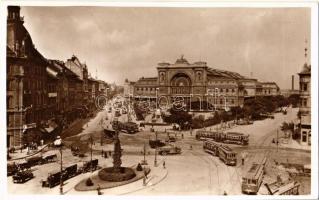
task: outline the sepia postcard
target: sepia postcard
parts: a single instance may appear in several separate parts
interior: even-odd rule
[[[97,198],[98,194],[109,198],[160,198],[283,199],[318,199],[318,4],[314,2],[263,2],[154,2],[112,2],[66,1],[62,2],[44,1],[3,1],[1,5],[1,23],[6,27],[1,34],[1,59],[3,87],[3,125],[3,153],[6,157],[2,167],[6,179],[3,191],[7,199],[39,198],[39,194],[52,198],[61,195],[65,198]]]

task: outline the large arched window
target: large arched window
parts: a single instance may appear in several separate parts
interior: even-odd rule
[[[192,86],[191,80],[187,75],[182,73],[178,73],[171,79],[171,83],[172,93],[175,94],[190,94],[191,92],[191,84]]]

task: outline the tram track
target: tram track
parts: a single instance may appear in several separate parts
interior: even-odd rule
[[[209,174],[210,180],[209,178],[210,184],[210,194],[212,191],[212,170],[210,170],[214,167],[216,168],[216,172],[218,184],[218,191],[220,191],[220,183],[219,172],[217,164],[211,159],[207,160],[203,157],[205,156],[199,152],[192,150],[194,151],[189,151],[193,156],[205,162],[209,167]]]

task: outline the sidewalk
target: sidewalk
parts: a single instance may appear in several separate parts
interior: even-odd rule
[[[45,149],[48,145],[47,143],[46,145],[40,146],[39,145],[37,150],[30,150],[28,155],[28,153],[27,148],[23,149],[22,151],[20,150],[16,150],[15,153],[10,153],[11,159],[7,161],[9,161],[9,162],[17,160],[25,159],[25,158],[33,156],[42,152],[42,153],[46,152]]]
[[[287,144],[281,142],[280,145],[282,147],[290,148],[294,149],[298,149],[303,150],[311,151],[311,146],[309,145],[303,145],[298,142],[298,141],[291,139],[290,138]]]

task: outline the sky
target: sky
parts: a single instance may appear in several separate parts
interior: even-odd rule
[[[291,75],[295,75],[295,88],[298,88],[298,72],[300,72],[305,61],[311,59],[304,56],[304,48],[310,44],[310,8],[150,8],[118,7],[21,7],[21,14],[24,18],[24,24],[31,36],[36,48],[47,58],[67,61],[73,54],[88,65],[89,72],[95,78],[97,70],[98,79],[123,84],[126,78],[132,81],[136,81],[141,77],[157,77],[156,67],[159,62],[168,62],[173,63],[182,55],[191,63],[198,61],[205,61],[209,67],[237,72],[245,76],[256,78],[261,81],[275,81],[281,89],[291,89]]]

